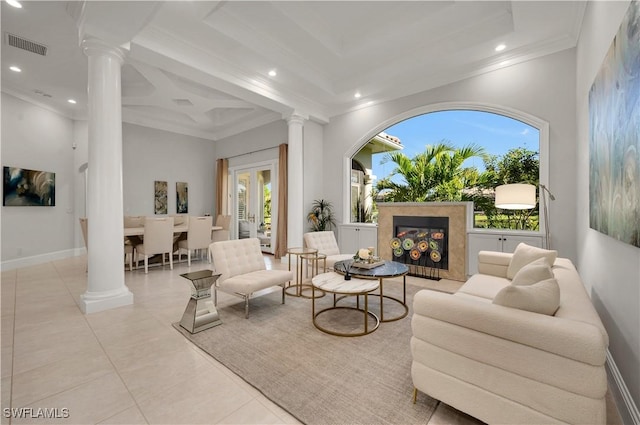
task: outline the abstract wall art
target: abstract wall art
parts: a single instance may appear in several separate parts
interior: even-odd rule
[[[55,206],[55,173],[51,172],[32,170],[15,167],[3,166],[3,206]]]
[[[154,181],[154,214],[167,214],[168,210],[167,204],[168,198],[168,186],[166,181]]]
[[[188,213],[188,184],[185,182],[176,182],[176,209],[178,214],[184,213],[184,214]]]
[[[589,93],[589,124],[590,128],[589,153],[589,207],[590,227],[623,242],[640,247],[640,1],[632,1],[617,33],[606,55]]]

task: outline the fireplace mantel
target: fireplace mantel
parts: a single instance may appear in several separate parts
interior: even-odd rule
[[[378,241],[377,252],[385,260],[393,261],[390,246],[390,241],[394,237],[393,216],[416,216],[449,217],[449,261],[448,270],[440,270],[440,276],[444,278],[461,281],[465,281],[467,276],[466,269],[467,250],[466,241],[467,229],[472,228],[473,218],[473,202],[437,202],[415,203],[385,203],[379,202],[377,206],[379,212],[378,217]]]

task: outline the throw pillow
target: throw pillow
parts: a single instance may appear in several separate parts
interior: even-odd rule
[[[553,250],[548,250],[528,245],[524,243],[520,243],[516,248],[507,270],[507,279],[513,279],[516,273],[524,266],[540,258],[546,258],[550,267],[553,265],[557,256],[557,251]]]
[[[496,295],[493,301],[493,304],[549,315],[554,315],[560,304],[560,293],[559,286],[555,278],[551,278],[529,285],[521,286],[509,285],[500,290]]]
[[[546,258],[540,258],[524,266],[516,273],[511,282],[512,285],[530,285],[554,277],[552,270]]]

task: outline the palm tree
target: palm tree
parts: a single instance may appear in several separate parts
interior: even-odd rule
[[[484,157],[485,153],[484,149],[474,144],[470,144],[461,148],[456,148],[450,142],[444,141],[435,145],[427,145],[425,151],[411,158],[400,152],[393,152],[388,154],[382,163],[390,161],[397,164],[391,175],[380,180],[377,185],[377,189],[384,194],[384,200],[392,202],[458,201],[462,199],[462,189],[473,180],[477,178],[477,171],[473,168],[463,168],[462,164],[468,159],[474,157]],[[391,178],[395,176],[401,176],[403,181],[397,182]]]

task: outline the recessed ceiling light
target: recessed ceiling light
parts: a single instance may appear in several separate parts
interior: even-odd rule
[[[273,69],[268,72],[268,74],[269,76],[274,77],[277,75],[277,71],[274,69]]]
[[[20,2],[16,0],[6,0],[7,4],[8,4],[16,8],[22,8],[22,6]]]
[[[500,44],[495,47],[495,51],[498,52],[499,52],[505,49],[506,47],[506,45],[502,43]]]
[[[11,71],[18,72],[18,73],[22,71],[21,70],[19,67],[15,66],[10,66],[10,68],[9,68]]]
[[[357,99],[361,97],[361,93],[360,92],[356,92],[354,95],[355,98]]]
[[[75,104],[77,103],[76,100],[72,99],[68,99],[68,103]]]

